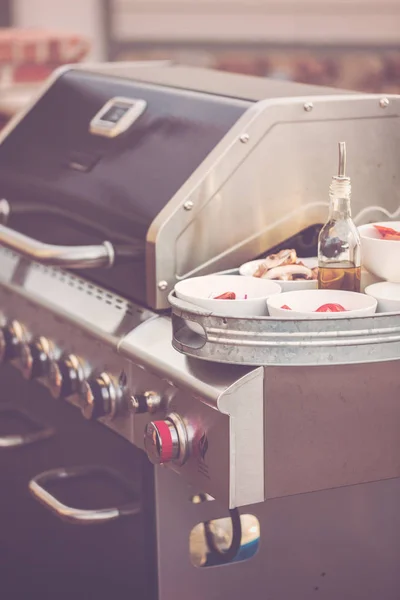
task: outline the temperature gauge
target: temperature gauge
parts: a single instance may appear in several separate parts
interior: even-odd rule
[[[108,137],[115,137],[126,131],[140,116],[144,111],[147,105],[146,101],[139,99],[134,99],[119,97],[115,97],[107,102],[93,118],[90,123],[90,132],[93,134]]]

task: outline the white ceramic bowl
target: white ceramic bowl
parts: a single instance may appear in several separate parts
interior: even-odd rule
[[[271,281],[276,281],[281,286],[282,292],[307,289],[317,289],[318,285],[317,280],[308,280],[301,279],[292,281],[270,280]],[[249,277],[253,276],[260,264],[264,262],[261,258],[257,260],[251,261],[244,264],[239,268],[240,275]],[[299,258],[298,260],[302,262],[306,266],[312,269],[318,266],[318,261],[316,257],[312,257],[310,258]]]
[[[268,298],[267,303],[270,316],[279,318],[302,319],[347,318],[352,317],[373,315],[376,311],[377,301],[370,296],[354,292],[331,290],[302,290],[283,293],[276,297],[272,296]],[[325,312],[319,313],[314,311],[323,305],[330,303],[334,303],[342,305],[346,310],[345,312]],[[282,309],[283,304],[289,306],[292,310]]]
[[[175,285],[175,293],[178,298],[218,315],[234,317],[262,316],[267,314],[266,300],[272,295],[281,293],[281,289],[278,283],[251,277],[243,277],[239,275],[210,275],[183,280]],[[248,299],[228,300],[218,300],[211,297],[229,291],[234,292],[239,296],[247,295]]]
[[[365,290],[365,294],[369,295],[377,300],[378,304],[377,312],[381,313],[388,312],[400,312],[400,283],[384,282],[380,282],[367,286]]]
[[[379,225],[392,228],[400,232],[400,221],[395,222],[381,222],[363,225],[358,228],[361,239],[362,261],[365,268],[372,274],[381,279],[398,283],[400,282],[400,241],[383,239],[373,225]]]
[[[360,290],[362,293],[366,293],[365,292],[366,287],[379,282],[383,280],[382,279],[378,277],[377,277],[368,271],[363,267],[362,266],[361,273]]]

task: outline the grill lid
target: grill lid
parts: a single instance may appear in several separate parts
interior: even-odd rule
[[[85,276],[127,297],[146,304],[146,235],[154,219],[245,111],[249,103],[241,100],[162,86],[151,85],[113,76],[72,69],[59,76],[0,146],[0,192],[10,205],[8,227],[47,244],[70,246],[100,245],[106,240],[111,243],[115,253],[112,269],[85,269]]]

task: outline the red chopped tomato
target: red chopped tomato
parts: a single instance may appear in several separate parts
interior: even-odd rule
[[[215,299],[231,300],[235,300],[236,298],[236,294],[233,292],[226,292],[214,298]]]
[[[334,303],[328,303],[319,307],[315,312],[345,312],[346,310],[342,305]]]
[[[374,225],[374,226],[378,231],[383,238],[383,239],[390,240],[400,240],[400,232],[395,230],[392,228],[378,225]]]
[[[288,305],[284,305],[280,307],[282,308],[280,309],[292,310]]]

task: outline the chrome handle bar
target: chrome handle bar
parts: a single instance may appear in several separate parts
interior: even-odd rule
[[[100,267],[110,267],[114,264],[115,254],[113,245],[109,241],[104,241],[101,245],[83,246],[61,246],[46,244],[18,232],[4,225],[0,225],[0,245],[16,252],[28,259],[49,266],[58,266],[63,268],[80,269]]]

